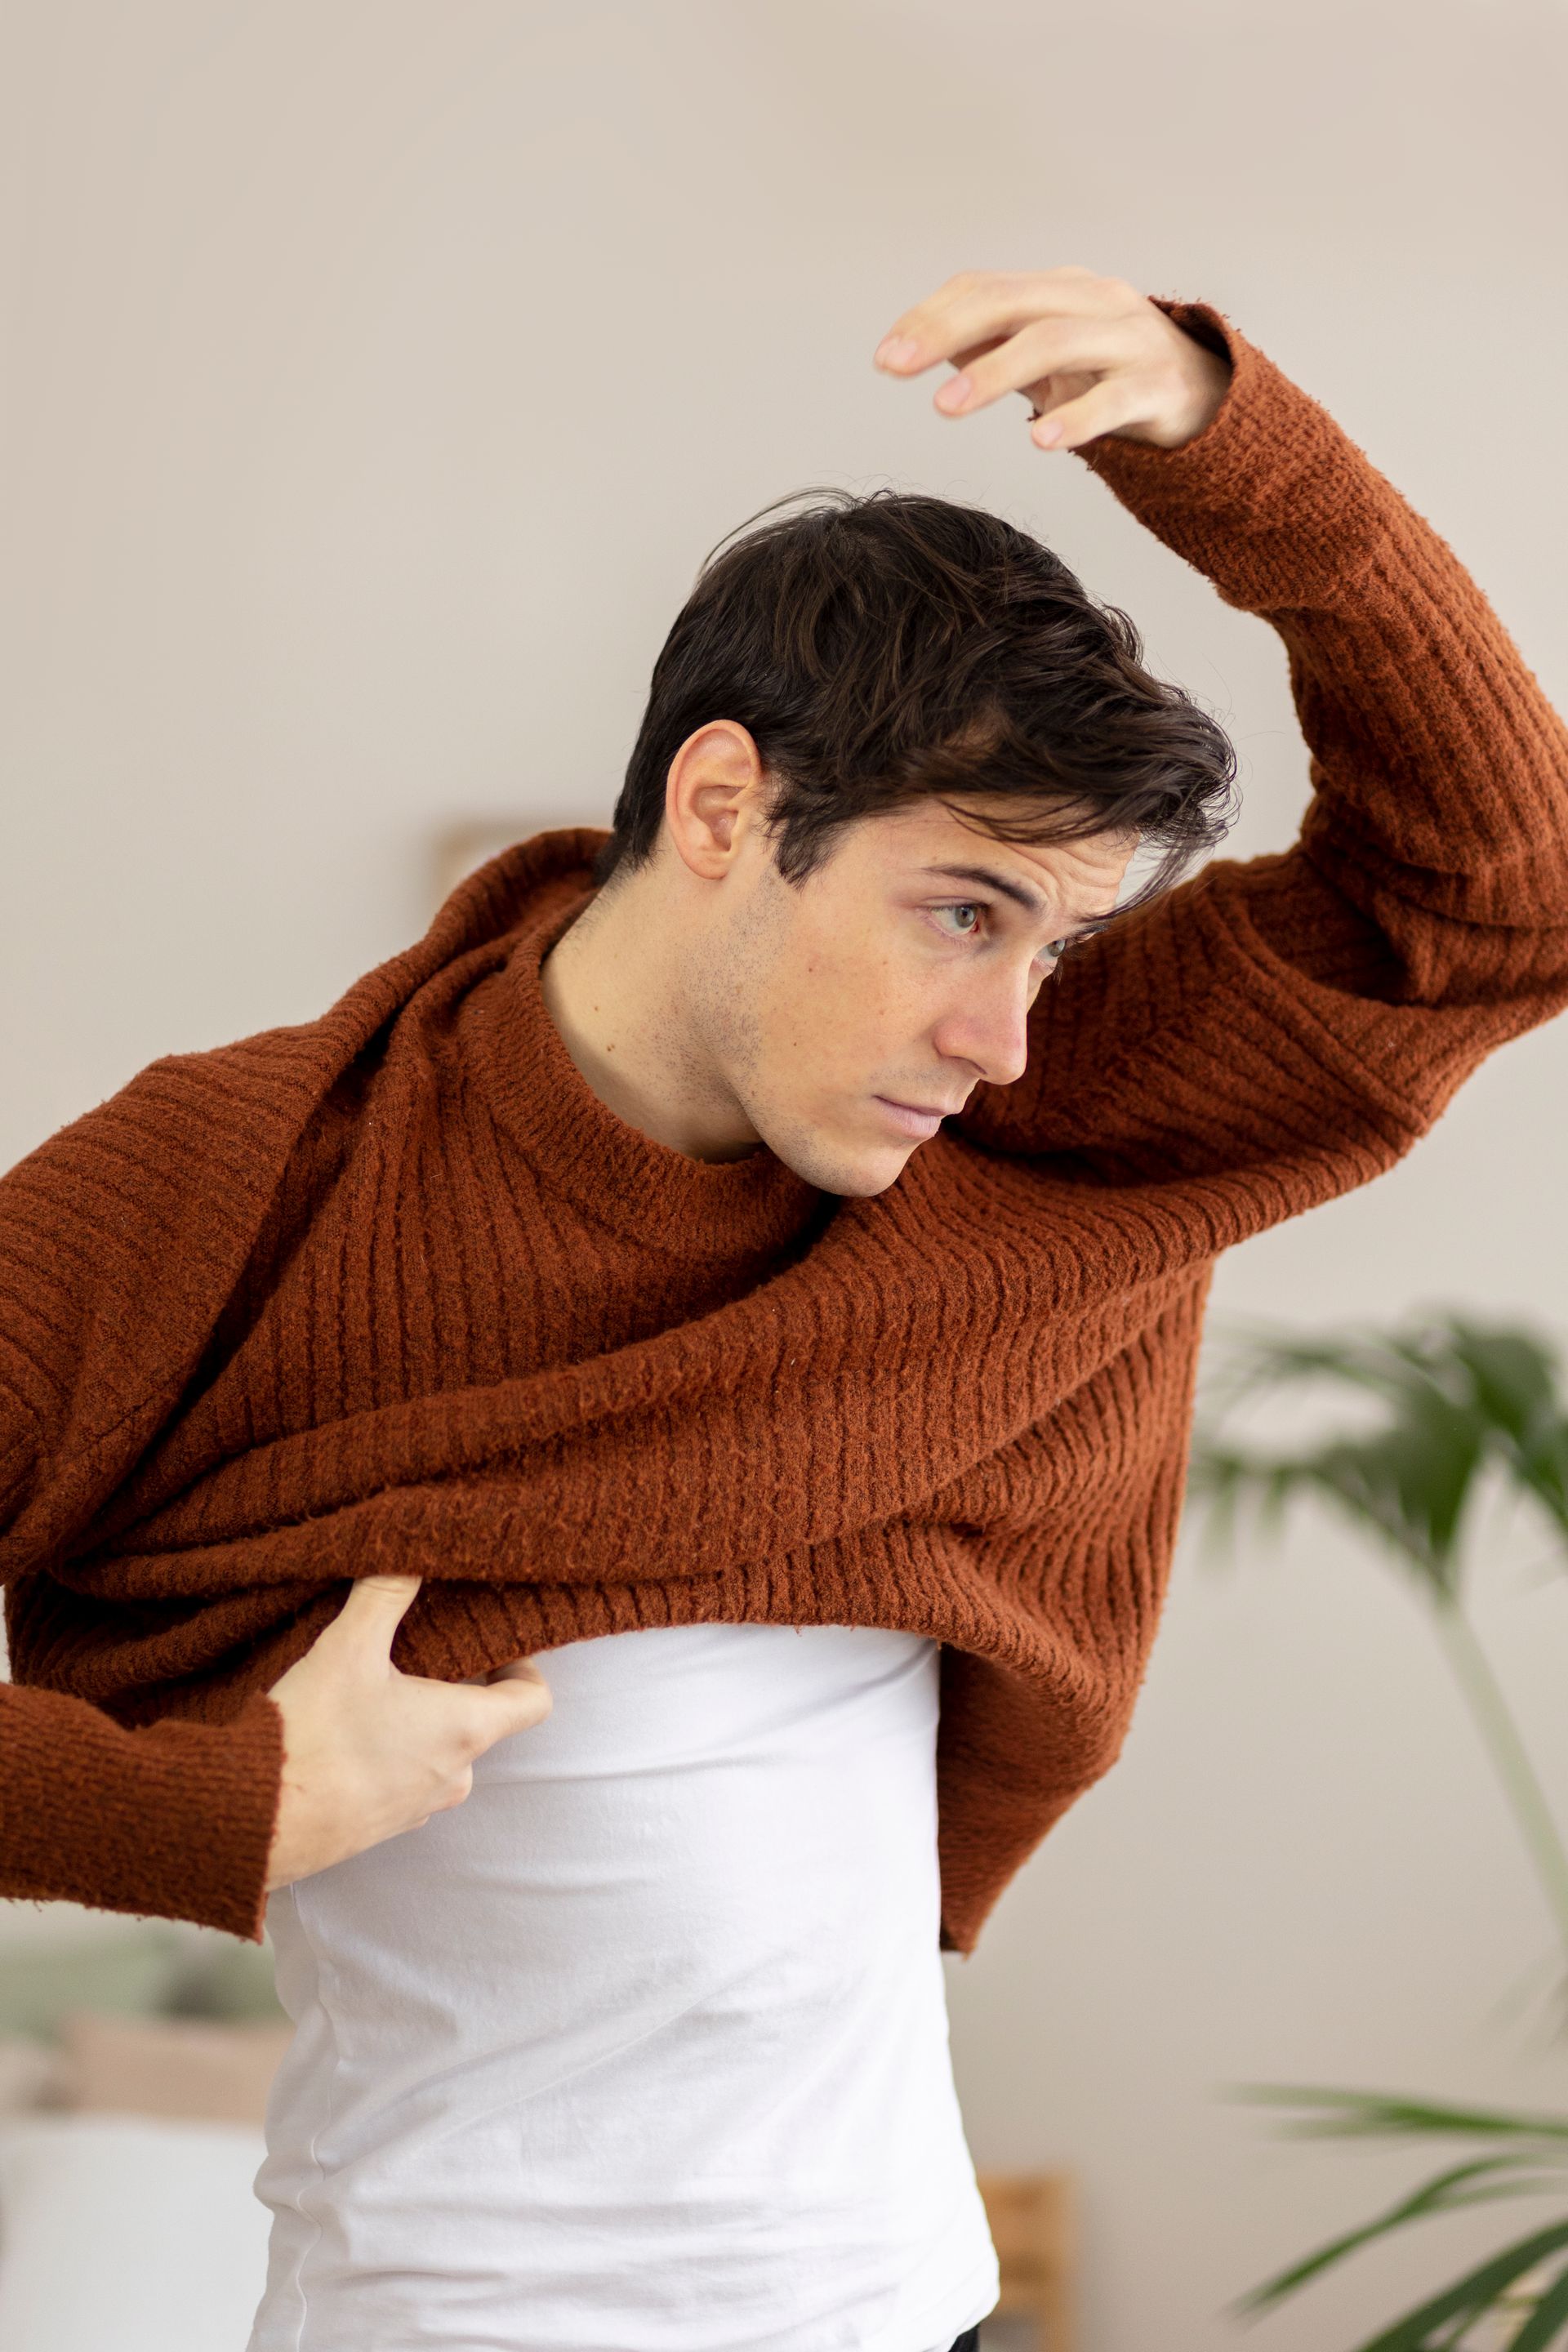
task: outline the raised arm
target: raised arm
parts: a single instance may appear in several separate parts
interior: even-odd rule
[[[959,359],[968,395],[942,400],[957,414],[1020,388],[1046,410],[1033,437],[1079,452],[1145,526],[1211,579],[1225,601],[1268,619],[1285,643],[1315,792],[1298,845],[1281,856],[1214,863],[1191,883],[1068,953],[1035,1008],[1029,1070],[1016,1087],[978,1094],[964,1126],[978,1141],[1059,1156],[1112,1181],[1236,1174],[1253,1185],[1247,1226],[1375,1173],[1430,1124],[1463,1076],[1489,1049],[1568,1003],[1568,738],[1535,679],[1458,559],[1322,409],[1207,305],[1149,303],[1129,288],[1077,272],[969,282],[908,317],[918,344],[958,341],[926,356]],[[1285,1193],[1270,1196],[1271,1172],[1289,1168]]]

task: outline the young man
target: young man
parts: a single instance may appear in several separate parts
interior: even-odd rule
[[[1331,421],[1212,310],[1058,271],[954,280],[896,325],[880,360],[895,374],[957,362],[938,404],[959,414],[1022,390],[1041,446],[1079,449],[1133,512],[1285,638],[1317,793],[1294,850],[1165,887],[1225,822],[1231,754],[1211,720],[1142,668],[1134,633],[1035,541],[988,516],[926,499],[828,499],[763,522],[708,567],[660,657],[612,834],[552,834],[506,851],[453,892],[423,941],[364,978],[319,1022],[157,1064],[7,1179],[14,1648],[19,1673],[148,1717],[224,1712],[302,1648],[347,1577],[418,1568],[427,1580],[398,1640],[405,1664],[453,1680],[545,1651],[551,1718],[481,1759],[467,1805],[274,1897],[269,1916],[296,2035],[268,2121],[273,2260],[253,2351],[948,2352],[990,2307],[995,2276],[948,2073],[938,1941],[967,1950],[1006,1878],[1121,1746],[1173,1546],[1203,1295],[1219,1249],[1391,1165],[1486,1051],[1568,1002],[1568,761],[1562,730],[1474,584]]]

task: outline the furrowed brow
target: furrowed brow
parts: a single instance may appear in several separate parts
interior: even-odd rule
[[[1050,902],[1024,885],[990,868],[963,865],[939,865],[925,869],[929,874],[976,885],[995,891],[1033,915],[1051,913]],[[1126,910],[1114,904],[1109,908],[1063,915],[1061,938],[1077,941],[1085,940],[1116,922]]]
[[[937,876],[977,885],[994,891],[1033,914],[1041,914],[1047,911],[1047,902],[1028,887],[992,870],[978,866],[942,865],[927,867],[927,871]]]

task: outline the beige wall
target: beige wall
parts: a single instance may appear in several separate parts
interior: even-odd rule
[[[1276,645],[1145,540],[1073,460],[1032,453],[1014,415],[952,427],[868,364],[889,314],[956,267],[1086,261],[1159,290],[1209,295],[1330,405],[1472,564],[1544,680],[1565,700],[1562,121],[1568,16],[1547,5],[499,5],[497,0],[13,0],[0,34],[9,360],[4,510],[5,856],[0,866],[1,1165],[164,1052],[310,1015],[425,926],[432,835],[468,814],[535,824],[606,812],[658,638],[707,545],[759,504],[805,482],[894,480],[994,504],[1037,528],[1146,625],[1153,657],[1210,699],[1237,733],[1249,790],[1243,847],[1283,843],[1301,803],[1304,770]],[[1415,1611],[1391,1574],[1321,1528],[1223,1578],[1186,1560],[1128,1754],[1015,1886],[952,1992],[958,2068],[981,2160],[1079,2165],[1089,2212],[1089,2352],[1207,2352],[1233,2339],[1217,2308],[1268,2265],[1348,2218],[1408,2168],[1275,2148],[1215,2088],[1246,2078],[1337,2080],[1563,2101],[1568,2064],[1497,2011],[1547,1945],[1544,1922]],[[1568,1328],[1561,1212],[1568,1031],[1500,1055],[1409,1164],[1369,1192],[1238,1252],[1221,1271],[1219,1310],[1329,1318],[1440,1297],[1529,1309]],[[1502,1665],[1568,1804],[1560,1680],[1568,1582],[1534,1575],[1535,1547],[1500,1542],[1486,1609]],[[1304,2352],[1363,2333],[1432,2258],[1413,2251],[1260,2331],[1260,2344]]]

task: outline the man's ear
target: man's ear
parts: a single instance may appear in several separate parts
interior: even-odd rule
[[[676,851],[689,869],[701,879],[719,880],[733,866],[744,839],[765,815],[768,782],[756,741],[745,728],[731,720],[707,723],[686,739],[672,760],[667,780],[665,821]]]

